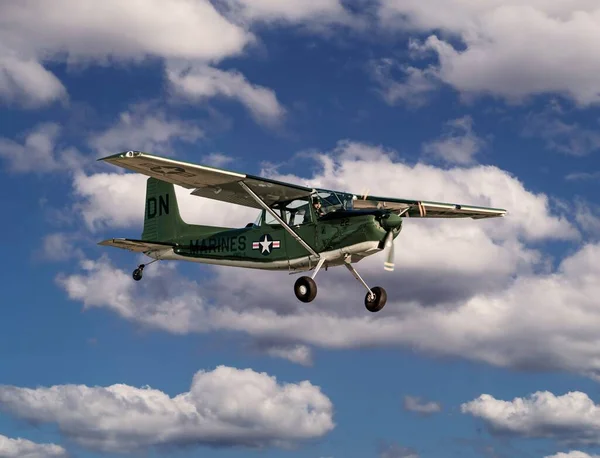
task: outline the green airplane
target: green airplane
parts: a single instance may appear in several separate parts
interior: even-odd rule
[[[287,270],[292,273],[313,271],[312,276],[302,276],[295,281],[294,290],[297,299],[306,303],[313,301],[317,293],[315,278],[322,267],[345,266],[366,289],[365,306],[369,312],[378,312],[386,305],[387,293],[382,287],[369,287],[351,264],[388,248],[384,267],[388,272],[394,269],[394,239],[400,234],[404,217],[455,218],[467,217],[478,219],[504,216],[507,211],[503,209],[371,196],[358,196],[352,193],[306,187],[265,178],[171,159],[136,151],[129,151],[98,159],[149,176],[147,181],[144,225],[141,239],[115,238],[103,241],[99,245],[115,247],[145,254],[154,260],[146,264],[141,264],[133,272],[134,281],[141,280],[144,267],[159,260],[182,260],[208,264],[268,270]],[[193,190],[192,195],[254,208],[261,211],[256,220],[242,228],[219,227],[187,224],[180,216],[174,185]]]

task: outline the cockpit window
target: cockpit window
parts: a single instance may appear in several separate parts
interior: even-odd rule
[[[278,216],[290,226],[296,226],[310,222],[310,215],[309,208],[310,202],[308,198],[303,199],[297,199],[287,202],[275,204],[272,208]],[[279,223],[269,212],[263,211],[262,215],[264,215],[262,224],[274,225]]]
[[[352,195],[348,194],[322,190],[319,190],[316,195],[318,197],[322,207],[325,213],[327,213],[338,210],[348,210],[352,208]]]

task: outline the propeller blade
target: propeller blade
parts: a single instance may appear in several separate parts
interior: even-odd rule
[[[387,271],[394,271],[394,249],[393,236],[392,231],[388,231],[386,235],[384,245],[388,248],[386,260],[384,263],[384,269]]]

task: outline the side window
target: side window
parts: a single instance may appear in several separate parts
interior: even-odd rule
[[[269,212],[265,212],[265,218],[264,223],[270,225],[279,224],[279,223]],[[281,217],[280,215],[280,211],[279,210],[275,210],[276,214]]]
[[[301,210],[294,213],[293,220],[290,224],[297,225],[303,224],[306,220],[305,216],[306,212],[302,210]]]

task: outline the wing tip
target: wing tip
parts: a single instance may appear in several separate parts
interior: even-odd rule
[[[110,162],[111,160],[138,157],[145,154],[143,152],[135,150],[127,150],[129,151],[124,151],[97,159],[97,161],[101,161]]]

